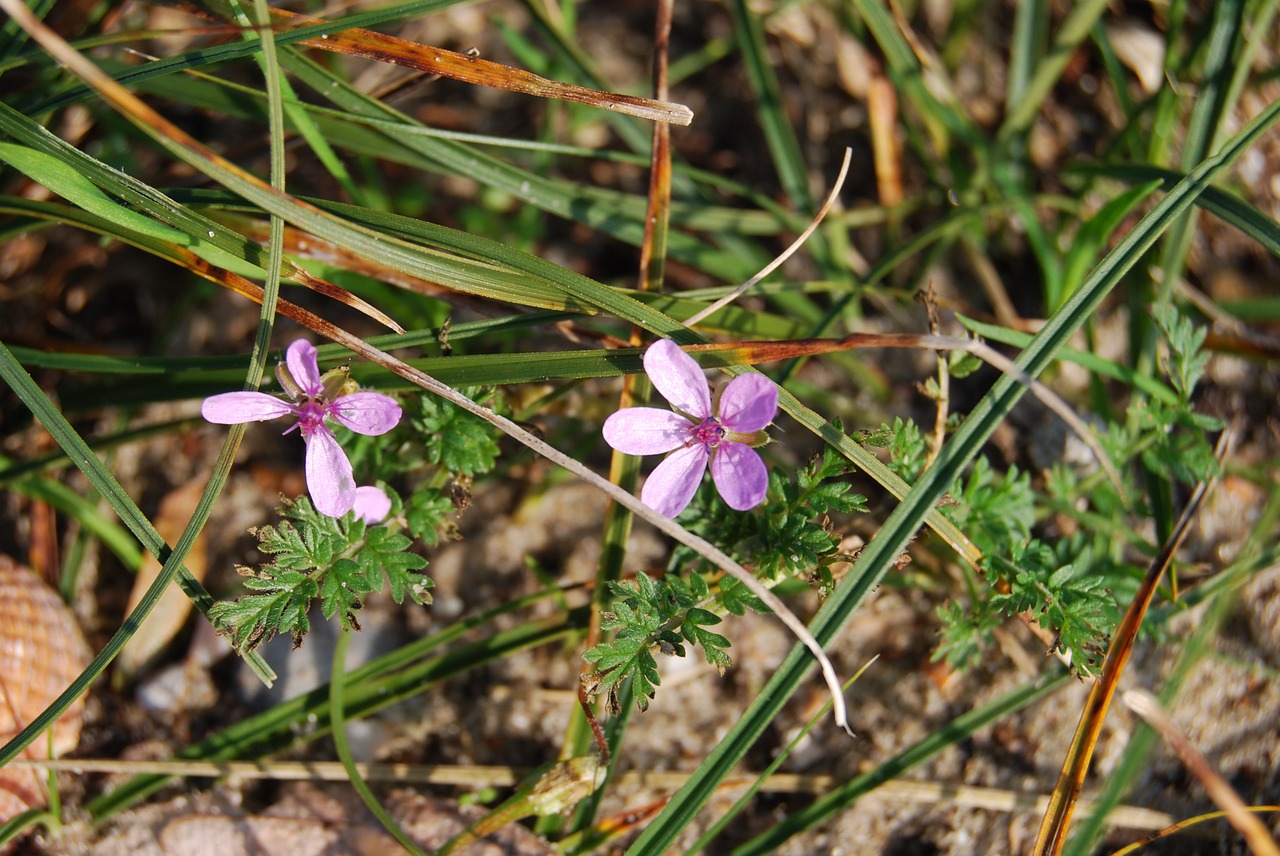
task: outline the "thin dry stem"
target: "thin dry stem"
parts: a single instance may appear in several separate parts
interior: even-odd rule
[[[834,184],[824,203],[808,226],[787,249],[755,275],[726,295],[690,317],[684,322],[686,326],[692,327],[725,306],[731,303],[774,271],[799,250],[817,228],[832,208],[843,186],[851,161],[852,149],[846,148],[840,171]]]
[[[975,340],[938,336],[920,337],[929,340],[921,343],[927,346],[966,351],[1019,380],[1047,407],[1059,417],[1088,447],[1122,499],[1125,495],[1123,482],[1111,459],[1091,431],[1068,404],[1050,388],[1021,370],[1013,361],[979,340]]]
[[[937,393],[933,440],[929,445],[925,466],[926,469],[933,464],[941,450],[945,440],[950,400],[950,374],[947,354],[939,351],[937,355]],[[940,324],[934,282],[930,280],[928,287],[920,297],[926,309],[931,335],[940,335]]]
[[[1178,833],[1193,826],[1210,821],[1225,818],[1227,813],[1219,810],[1187,818],[1165,827],[1150,835],[1129,844],[1113,852],[1110,856],[1125,856],[1136,851],[1149,844]],[[1280,806],[1272,805],[1261,805],[1259,806],[1247,806],[1246,811],[1252,813],[1280,813]],[[1117,822],[1117,825],[1130,825]]]
[[[350,776],[341,762],[269,760],[259,761],[135,760],[96,758],[66,758],[62,759],[15,759],[9,768],[88,774],[159,775],[201,778],[234,777],[245,780],[346,782]],[[940,781],[912,781],[895,778],[880,785],[865,798],[916,804],[936,804],[1005,812],[1041,811],[1048,801],[1048,795]],[[499,765],[452,765],[358,762],[354,766],[366,781],[476,788],[517,786],[531,770]],[[762,792],[822,795],[846,782],[843,778],[830,775],[774,773],[759,787]],[[683,771],[632,770],[620,773],[615,780],[624,785],[656,791],[673,791],[686,784],[691,773]],[[1169,814],[1142,807],[1118,806],[1107,817],[1113,825],[1134,829],[1158,830],[1169,826],[1175,819]],[[758,777],[751,771],[742,771],[725,784],[736,786],[748,784]],[[1093,808],[1090,800],[1081,800],[1081,810],[1087,813]]]

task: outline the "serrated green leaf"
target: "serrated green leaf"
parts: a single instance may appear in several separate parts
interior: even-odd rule
[[[406,594],[419,604],[431,603],[431,598],[427,590],[434,585],[429,577],[416,572],[427,566],[427,560],[423,557],[407,551],[412,543],[409,538],[383,527],[374,527],[366,532],[365,543],[357,555],[359,567],[367,581],[385,576],[395,603],[403,603]]]
[[[320,586],[321,607],[323,615],[327,618],[333,618],[337,614],[343,631],[360,628],[355,612],[363,606],[361,598],[371,590],[373,586],[366,574],[362,573],[360,564],[350,559],[344,558],[334,563],[323,576]]]
[[[452,502],[435,488],[425,487],[411,494],[405,505],[404,512],[408,532],[415,538],[429,545],[438,544],[441,529],[450,514],[456,510]]]
[[[411,420],[414,428],[425,436],[427,460],[442,466],[452,473],[470,476],[489,471],[493,467],[499,453],[495,429],[486,422],[448,402],[435,396],[420,396],[420,412]],[[476,396],[476,390],[461,389],[461,393],[474,397],[493,407],[494,401],[485,402],[485,396]]]
[[[705,609],[699,608],[691,608],[686,614],[686,620],[700,626],[712,626],[720,624],[722,621],[721,617]]]

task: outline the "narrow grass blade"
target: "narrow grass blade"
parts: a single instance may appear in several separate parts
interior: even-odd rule
[[[733,16],[734,32],[755,97],[759,120],[783,189],[796,208],[806,215],[811,214],[815,207],[808,181],[808,173],[798,140],[785,110],[779,82],[766,55],[763,24],[758,14],[749,9],[745,0],[732,0],[730,7]]]
[[[1027,130],[1078,47],[1088,36],[1091,30],[1107,7],[1107,0],[1086,0],[1074,6],[1066,19],[1056,30],[1056,35],[1047,54],[1040,62],[1031,78],[1022,89],[1020,100],[1007,104],[1005,117],[997,133],[998,138],[1005,139]]]
[[[1280,259],[1280,223],[1256,207],[1232,193],[1217,187],[1208,187],[1197,201],[1196,205],[1239,229]],[[1181,173],[1146,164],[1100,164],[1075,167],[1071,171],[1083,175],[1102,175],[1132,184],[1140,184],[1158,179],[1165,190],[1169,190],[1185,176]]]
[[[358,769],[347,738],[345,713],[346,659],[353,631],[341,630],[334,649],[328,697],[328,710],[331,726],[331,735],[335,750],[347,774],[349,783],[365,805],[387,832],[412,856],[427,856],[424,852],[390,816],[374,794]]]
[[[542,622],[527,621],[437,656],[426,655],[473,629],[531,602],[522,598],[392,652],[347,674],[346,715],[348,719],[362,718],[480,666],[522,650],[562,640],[569,632],[580,629],[586,620],[584,609],[559,618]],[[220,761],[262,757],[327,736],[333,724],[329,716],[329,689],[328,685],[285,701],[262,713],[241,720],[179,752],[176,758]],[[86,804],[85,811],[95,821],[102,821],[153,793],[172,779],[169,774],[140,775]]]
[[[935,756],[940,752],[971,736],[975,731],[1048,696],[1068,683],[1071,677],[1062,669],[1055,674],[1027,684],[984,706],[961,714],[917,743],[872,770],[823,795],[810,805],[790,815],[781,822],[733,851],[733,856],[754,856],[772,853],[786,840],[829,819],[835,814],[846,809],[861,797]]]
[[[1204,78],[1200,83],[1191,116],[1182,145],[1182,168],[1189,169],[1210,152],[1213,141],[1228,118],[1227,90],[1234,67],[1233,57],[1239,41],[1238,35],[1243,23],[1244,3],[1240,0],[1223,0],[1214,4],[1212,22],[1205,60]],[[1172,225],[1166,238],[1159,262],[1160,275],[1157,303],[1170,302],[1175,283],[1181,279],[1195,224],[1195,211],[1188,211]],[[1148,335],[1142,344],[1146,365],[1154,365],[1154,350],[1156,346],[1156,332],[1153,325],[1147,325]]]

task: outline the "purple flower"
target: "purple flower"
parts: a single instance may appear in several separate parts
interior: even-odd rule
[[[329,418],[360,434],[381,435],[394,428],[401,418],[401,408],[392,398],[378,393],[348,391],[353,385],[344,368],[320,375],[316,348],[301,338],[288,347],[284,366],[277,366],[277,378],[293,403],[264,393],[247,391],[213,395],[202,403],[202,416],[208,421],[219,424],[235,424],[253,421],[264,421],[290,415],[298,421],[284,433],[299,428],[306,445],[305,471],[309,494],[316,509],[327,516],[342,517],[357,504],[358,494],[350,461],[340,447],[324,419]],[[369,521],[366,514],[374,511],[366,499],[357,513]]]
[[[648,378],[676,412],[644,407],[627,408],[609,416],[602,429],[609,446],[625,454],[644,455],[675,451],[652,472],[641,491],[641,501],[666,517],[675,517],[689,504],[701,481],[709,460],[714,483],[727,504],[736,510],[747,510],[759,504],[767,493],[768,472],[759,455],[751,448],[768,442],[762,430],[773,420],[777,409],[777,388],[769,379],[755,373],[737,376],[720,392],[714,411],[709,384],[697,363],[670,340],[658,340],[646,350],[643,361]]]

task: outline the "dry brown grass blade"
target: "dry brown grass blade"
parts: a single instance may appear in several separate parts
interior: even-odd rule
[[[324,279],[314,276],[300,267],[294,265],[289,279],[316,292],[356,310],[399,334],[406,332],[404,328],[383,312],[352,293]]]
[[[643,239],[640,249],[639,278],[638,288],[642,291],[660,291],[664,280],[671,197],[671,180],[670,125],[658,122],[653,130],[648,199]],[[657,19],[655,24],[654,67],[654,93],[660,99],[666,99],[668,92],[668,54],[671,23],[672,0],[660,0],[657,5]],[[634,330],[632,339],[638,344],[637,338],[642,331]]]
[[[900,204],[905,198],[902,181],[900,145],[896,134],[898,123],[898,104],[897,95],[892,83],[884,76],[878,74],[872,77],[867,94],[867,105],[873,152],[873,160],[880,204],[891,208]]]
[[[540,97],[567,100],[663,123],[687,125],[692,121],[693,112],[686,105],[616,93],[609,93],[550,80],[526,71],[479,58],[362,29],[349,29],[324,35],[320,38],[303,40],[299,44],[323,50],[371,59],[471,83]],[[325,23],[321,20],[274,8],[271,14],[280,19],[309,25]]]
[[[1033,856],[1048,856],[1061,853],[1089,764],[1106,714],[1132,650],[1139,629],[1165,571],[1188,533],[1197,510],[1213,484],[1212,480],[1199,484],[1190,498],[1175,528],[1157,556],[1153,559],[1139,588],[1116,629],[1104,661],[1100,675],[1091,689],[1032,850]],[[1219,438],[1216,453],[1220,461],[1228,454],[1232,440],[1232,430],[1227,428]]]
[[[1202,823],[1226,817],[1226,812],[1220,811],[1215,811],[1182,820],[1166,827],[1151,835],[1133,842],[1113,852],[1110,856],[1126,856],[1149,844],[1175,834],[1183,830]],[[1280,812],[1280,806],[1270,805],[1245,807],[1248,813],[1269,813]]]
[[[1223,812],[1228,821],[1242,834],[1255,856],[1280,856],[1280,847],[1260,819],[1249,811],[1249,807],[1231,786],[1165,712],[1156,698],[1144,690],[1131,690],[1122,695],[1122,701],[1159,733],[1201,783],[1212,800]]]

